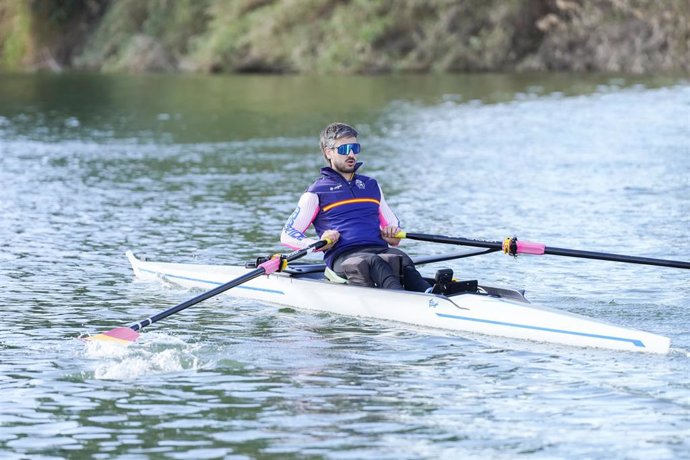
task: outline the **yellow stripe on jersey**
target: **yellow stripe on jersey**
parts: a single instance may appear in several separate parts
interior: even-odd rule
[[[380,201],[372,198],[354,198],[356,199],[351,199],[339,201],[326,206],[321,209],[325,212],[329,211],[329,210],[342,205],[368,202],[373,203],[380,206]]]

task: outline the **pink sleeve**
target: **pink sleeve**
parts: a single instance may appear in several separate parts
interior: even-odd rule
[[[296,208],[293,212],[284,226],[281,235],[281,244],[294,249],[302,249],[317,241],[316,239],[307,238],[305,232],[312,223],[320,210],[318,196],[310,192],[306,192],[301,196]]]
[[[379,186],[380,195],[379,218],[381,228],[390,225],[400,226],[400,222],[389,206],[385,200],[383,192]]]

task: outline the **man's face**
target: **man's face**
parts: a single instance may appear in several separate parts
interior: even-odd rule
[[[347,155],[342,155],[338,153],[337,148],[342,145],[347,144],[357,143],[357,137],[347,137],[335,140],[333,148],[327,148],[325,153],[327,158],[330,160],[331,168],[342,174],[349,174],[355,172],[356,156],[351,150]]]

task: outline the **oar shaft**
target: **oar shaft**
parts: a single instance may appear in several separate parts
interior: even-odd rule
[[[401,233],[401,237],[414,240],[434,242],[446,244],[452,244],[466,246],[501,250],[503,243],[501,242],[497,242],[478,240],[456,237],[452,237],[441,235],[435,235],[412,233],[405,233]]]
[[[670,260],[615,254],[576,250],[546,246],[544,250],[544,254],[581,258],[609,261],[647,265],[677,268],[690,269],[690,263],[681,261]]]
[[[199,295],[167,310],[161,312],[151,317],[130,326],[130,328],[136,331],[140,330],[154,323],[219,294],[232,288],[240,285],[264,274],[265,270],[262,266],[242,276]]]
[[[521,254],[545,254],[581,258],[610,261],[677,268],[690,269],[690,262],[650,258],[616,254],[551,247],[547,247],[542,244],[525,242],[509,239],[503,242],[497,241],[486,241],[440,235],[436,235],[400,232],[397,236],[414,240],[486,248],[497,250],[504,250],[506,243],[514,243],[511,250],[506,252],[514,255]]]
[[[324,246],[330,242],[326,240],[320,240],[303,249],[294,251],[288,254],[268,260],[255,269],[241,276],[202,294],[144,320],[136,323],[130,326],[131,330],[138,331],[156,322],[188,308],[223,292],[252,280],[262,275],[272,273],[281,269],[281,265],[302,257]]]

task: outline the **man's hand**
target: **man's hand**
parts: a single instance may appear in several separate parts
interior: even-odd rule
[[[331,243],[324,246],[319,250],[321,251],[326,251],[333,247],[338,240],[340,235],[338,231],[334,230],[327,230],[321,235],[321,239],[327,239],[331,241]]]
[[[400,238],[396,238],[395,236],[401,229],[398,227],[393,225],[389,225],[381,229],[381,235],[384,240],[389,244],[394,246],[398,246],[400,242]]]

